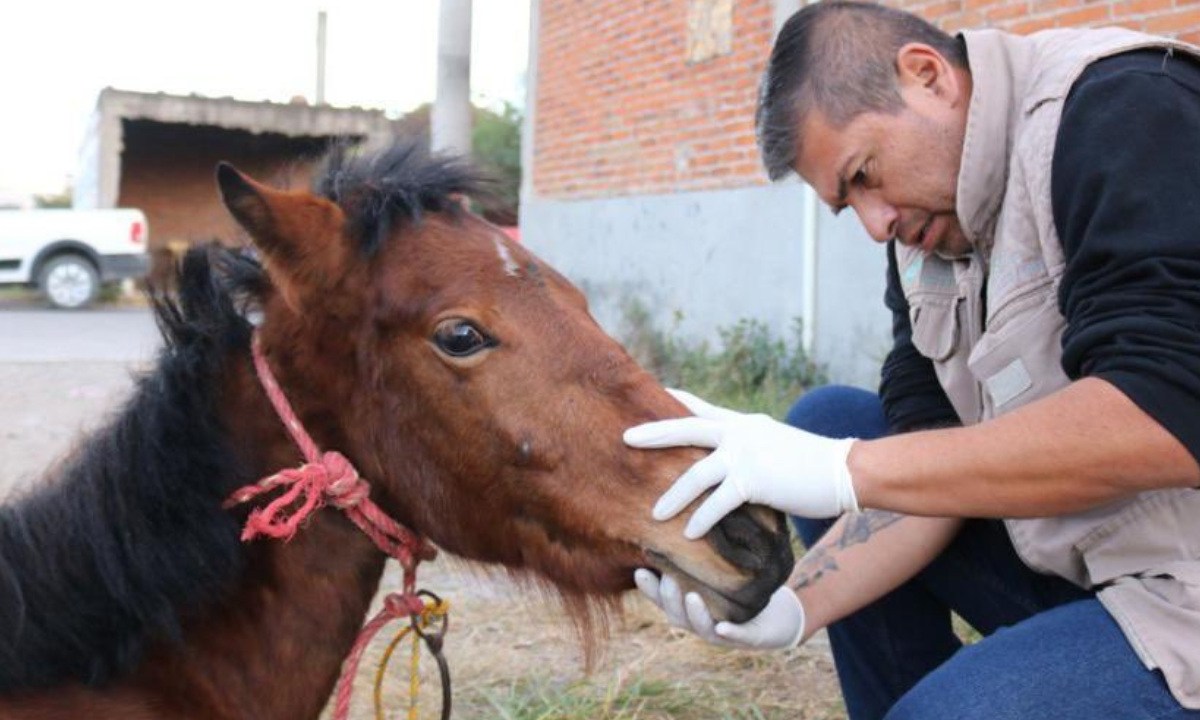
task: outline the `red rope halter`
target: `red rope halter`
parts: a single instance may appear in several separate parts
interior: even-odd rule
[[[252,340],[252,355],[258,378],[279,417],[306,459],[299,468],[283,470],[234,492],[223,504],[227,508],[241,504],[282,486],[288,489],[269,503],[251,512],[241,535],[243,542],[262,535],[288,541],[312,513],[327,504],[339,509],[385,553],[399,561],[403,569],[403,593],[388,595],[380,612],[364,626],[344,664],[338,684],[334,714],[335,720],[343,720],[348,716],[352,683],[360,658],[373,635],[391,619],[418,616],[426,606],[415,589],[416,566],[421,560],[433,560],[437,552],[427,541],[390,518],[369,497],[370,487],[344,455],[335,451],[321,452],[301,424],[274,377],[262,351],[259,335],[255,333]]]

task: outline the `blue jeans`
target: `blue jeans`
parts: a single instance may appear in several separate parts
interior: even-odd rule
[[[1103,718],[1200,719],[1200,711],[1184,710],[1171,695],[1160,674],[1144,667],[1114,621],[1094,596],[1062,579],[1033,572],[1018,559],[1000,520],[969,520],[952,544],[922,572],[887,596],[827,628],[848,713],[853,720],[881,719],[960,720],[1098,719]],[[806,393],[787,414],[789,424],[824,436],[874,438],[886,435],[886,424],[878,396],[850,387],[829,386]],[[951,629],[951,611],[956,612],[986,637],[964,648]],[[814,544],[833,522],[792,518],[805,544]]]

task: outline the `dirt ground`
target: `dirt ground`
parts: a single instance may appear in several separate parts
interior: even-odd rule
[[[633,592],[626,601],[624,615],[612,623],[611,632],[590,672],[586,674],[574,631],[554,604],[461,561],[446,557],[421,569],[420,583],[451,601],[451,628],[445,649],[454,680],[455,718],[627,718],[631,720],[654,718],[802,718],[812,720],[844,717],[826,641],[821,635],[804,647],[788,653],[763,654],[734,652],[710,647],[695,638],[667,627],[656,609]],[[118,362],[0,363],[0,500],[12,489],[32,480],[83,431],[99,423],[130,391],[137,366]],[[403,717],[407,702],[407,649],[398,652],[384,695],[391,717]],[[383,636],[373,645],[356,687],[355,718],[374,718],[370,703],[373,667],[388,639]],[[423,717],[436,717],[430,661],[424,661]],[[392,567],[382,590],[400,587],[398,570]]]

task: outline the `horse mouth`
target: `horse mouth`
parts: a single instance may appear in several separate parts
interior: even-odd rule
[[[751,619],[764,609],[770,593],[763,594],[755,586],[760,584],[753,581],[732,592],[717,587],[687,571],[663,553],[647,548],[644,553],[650,562],[651,569],[661,575],[670,574],[678,583],[683,593],[696,592],[702,597],[714,619],[740,623]]]
[[[648,548],[645,553],[652,563],[652,569],[658,572],[660,577],[665,574],[671,575],[683,586],[695,585],[703,589],[702,595],[719,597],[724,602],[749,609],[748,605],[741,599],[717,587],[711,585],[684,569],[664,554]]]
[[[764,609],[774,591],[785,582],[793,567],[794,559],[787,522],[783,514],[762,506],[742,506],[722,519],[703,539],[730,566],[736,570],[736,579],[732,580],[726,572],[717,573],[704,570],[684,557],[646,547],[644,553],[653,568],[676,579],[684,592],[698,592],[705,601],[714,618],[739,623],[752,619]]]

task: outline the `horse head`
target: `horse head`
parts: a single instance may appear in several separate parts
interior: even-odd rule
[[[313,192],[275,190],[224,164],[217,173],[223,201],[257,248],[270,285],[263,291],[260,331],[263,349],[300,416],[320,445],[346,454],[372,484],[372,497],[399,521],[456,555],[543,578],[560,591],[571,609],[587,608],[590,598],[611,599],[632,586],[633,569],[647,566],[680,577],[686,589],[700,591],[716,617],[742,621],[758,613],[792,568],[790,537],[782,515],[759,508],[744,508],[730,515],[699,542],[683,539],[684,514],[668,522],[652,521],[649,509],[676,477],[704,453],[698,449],[634,450],[623,445],[621,432],[634,424],[686,414],[686,410],[593,321],[583,294],[559,273],[463,205],[481,186],[471,170],[455,160],[432,156],[414,144],[399,144],[371,157],[335,152]]]

